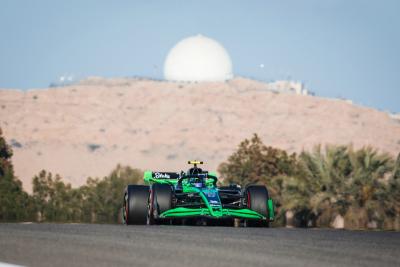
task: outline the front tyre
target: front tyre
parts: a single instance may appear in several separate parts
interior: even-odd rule
[[[251,185],[246,188],[245,192],[246,202],[247,208],[252,210],[266,217],[268,220],[253,220],[249,219],[245,220],[245,226],[250,227],[269,227],[268,214],[268,208],[267,203],[269,198],[267,189],[265,186],[257,185]]]
[[[172,200],[173,190],[171,186],[163,184],[152,184],[151,191],[149,201],[147,217],[147,223],[151,225],[152,224],[159,224],[165,222],[170,222],[170,219],[163,219],[159,218],[160,214],[172,208]]]
[[[143,185],[128,185],[125,190],[124,196],[123,215],[123,223],[129,225],[142,225],[146,224],[147,218],[147,205],[149,193],[149,186]]]

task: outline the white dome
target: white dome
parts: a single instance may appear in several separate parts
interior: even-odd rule
[[[222,45],[216,41],[207,37],[201,35],[197,35],[182,40],[171,49],[164,63],[164,76],[166,80],[177,81],[224,81],[232,78],[232,63],[229,55]]]

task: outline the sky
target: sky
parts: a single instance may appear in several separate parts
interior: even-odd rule
[[[162,79],[164,61],[170,49],[183,38],[199,34],[215,39],[223,45],[231,56],[234,75],[265,81],[288,79],[304,82],[307,88],[323,97],[337,97],[350,99],[358,104],[392,112],[400,112],[400,15],[400,1],[394,0],[334,0],[283,0],[237,1],[233,0],[171,1],[148,1],[71,0],[67,1],[55,0],[0,0],[0,88],[30,89],[47,87],[61,76],[67,74],[80,78],[91,76],[116,77],[142,76]]]

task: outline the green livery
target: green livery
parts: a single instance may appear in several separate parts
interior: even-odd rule
[[[171,172],[159,172],[145,171],[144,176],[145,185],[130,185],[126,188],[124,196],[123,221],[127,224],[153,224],[177,222],[182,223],[189,222],[202,223],[212,221],[216,224],[227,225],[233,225],[235,221],[245,226],[269,226],[270,222],[274,220],[274,207],[272,199],[268,195],[267,187],[259,185],[249,185],[242,189],[239,185],[217,186],[218,179],[215,172],[204,171],[197,166],[203,162],[197,161],[188,161],[194,166],[186,172],[175,173]]]

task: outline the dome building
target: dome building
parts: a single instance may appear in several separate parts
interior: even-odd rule
[[[231,79],[233,77],[232,70],[232,63],[229,55],[223,46],[215,40],[198,34],[197,36],[189,37],[178,42],[169,52],[164,64],[164,76],[166,80],[173,81],[193,82],[212,81],[223,81]]]

